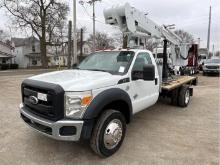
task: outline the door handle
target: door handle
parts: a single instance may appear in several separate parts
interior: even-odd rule
[[[155,78],[155,85],[158,85],[158,78]]]

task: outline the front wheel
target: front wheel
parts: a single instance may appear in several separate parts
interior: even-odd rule
[[[110,109],[111,110],[106,110],[100,117],[97,122],[93,131],[92,136],[90,140],[90,145],[94,152],[101,156],[106,157],[108,157],[114,154],[120,147],[124,139],[126,131],[126,122],[124,116],[118,111]]]

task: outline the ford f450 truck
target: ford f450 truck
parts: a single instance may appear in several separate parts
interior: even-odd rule
[[[38,132],[54,139],[66,141],[70,141],[89,140],[92,149],[98,154],[105,157],[111,156],[120,148],[126,133],[126,125],[132,121],[133,115],[153,105],[157,102],[159,95],[163,96],[170,97],[173,104],[185,107],[189,104],[193,91],[190,85],[196,84],[196,78],[188,76],[178,76],[169,81],[163,82],[154,58],[151,52],[146,50],[127,49],[125,50],[105,51],[95,52],[82,61],[75,69],[51,72],[31,77],[24,80],[21,85],[22,99],[20,106],[20,111],[21,117],[25,123]]]

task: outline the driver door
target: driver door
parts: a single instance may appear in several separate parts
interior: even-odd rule
[[[157,101],[159,94],[159,87],[158,72],[156,67],[155,68],[155,80],[151,81],[144,81],[143,79],[133,80],[131,77],[132,96],[133,108],[133,112],[136,113],[147,108],[148,107],[152,105]],[[152,57],[153,58],[149,53],[145,52],[142,52],[137,55],[137,56],[132,69],[131,75],[137,72],[138,73],[143,72],[143,67],[148,64],[153,64],[156,66],[153,59],[152,61]]]

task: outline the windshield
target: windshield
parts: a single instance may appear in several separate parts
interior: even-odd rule
[[[220,59],[210,59],[205,62],[206,64],[213,63],[220,64]]]
[[[85,59],[78,65],[77,69],[86,70],[101,71],[108,72],[112,74],[122,74],[126,73],[134,56],[134,52],[130,51],[110,51],[108,52],[97,52],[90,55]]]
[[[201,55],[200,58],[201,59],[206,59],[206,56]]]

